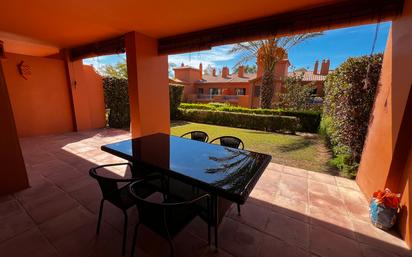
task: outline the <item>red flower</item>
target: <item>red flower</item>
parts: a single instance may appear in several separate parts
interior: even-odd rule
[[[389,189],[385,189],[384,191],[379,190],[373,193],[373,197],[378,204],[382,204],[386,207],[391,208],[398,208],[400,204],[400,194],[396,194],[391,192]]]

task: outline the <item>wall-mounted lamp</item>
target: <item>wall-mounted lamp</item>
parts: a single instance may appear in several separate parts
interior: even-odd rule
[[[25,80],[28,80],[31,76],[31,66],[30,66],[23,61],[21,61],[17,66],[19,73]]]

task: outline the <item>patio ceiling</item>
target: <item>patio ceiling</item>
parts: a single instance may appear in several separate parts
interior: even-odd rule
[[[155,38],[163,38],[217,27],[230,24],[257,19],[270,16],[283,14],[293,11],[325,6],[348,1],[330,0],[297,0],[293,1],[271,0],[262,0],[257,4],[253,4],[249,1],[230,0],[226,1],[211,0],[206,2],[200,2],[184,0],[178,2],[174,1],[135,1],[131,0],[109,1],[84,1],[78,0],[59,2],[50,0],[32,1],[20,1],[0,0],[2,8],[0,24],[0,40],[5,41],[5,49],[9,52],[17,52],[36,55],[46,55],[55,53],[62,48],[71,48],[122,35],[130,31],[136,31]],[[16,46],[16,42],[28,42],[25,46],[20,45]],[[367,2],[376,5],[376,1],[359,1],[363,3]]]

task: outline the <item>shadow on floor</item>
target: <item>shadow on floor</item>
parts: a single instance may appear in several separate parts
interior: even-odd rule
[[[238,217],[236,208],[231,208],[219,229],[220,250],[218,254],[207,246],[207,234],[206,225],[198,218],[179,234],[175,241],[176,256],[197,256],[244,257],[248,256],[269,257],[299,256],[342,257],[374,257],[378,256],[401,257],[412,256],[403,241],[390,234],[375,228],[357,213],[360,207],[367,208],[354,200],[350,213],[346,209],[349,203],[341,197],[357,198],[360,192],[347,188],[316,181],[316,186],[311,192],[308,188],[308,178],[303,178],[297,174],[291,175],[267,168],[246,203],[242,207],[242,215]],[[95,132],[75,133],[35,138],[22,139],[22,147],[29,175],[31,187],[18,193],[0,199],[0,214],[2,225],[0,232],[0,252],[6,256],[20,257],[27,256],[82,256],[111,257],[120,256],[123,214],[108,204],[103,215],[104,220],[99,237],[95,233],[99,202],[101,197],[97,183],[87,173],[89,168],[96,165],[123,161],[100,151],[100,145],[123,140],[129,136],[124,131],[110,130],[102,130]],[[157,257],[169,255],[167,242],[143,227],[139,232],[137,255]],[[129,226],[129,236],[138,219],[137,210],[132,209],[134,219]],[[131,236],[129,238],[126,256],[130,256]],[[333,187],[343,195],[337,196],[330,192]],[[119,173],[113,173],[114,176],[124,177]],[[299,198],[301,192],[305,192],[303,197]]]

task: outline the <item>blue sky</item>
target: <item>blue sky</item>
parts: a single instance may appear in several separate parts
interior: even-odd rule
[[[324,35],[310,39],[295,47],[289,50],[289,59],[292,65],[296,68],[302,68],[313,69],[313,65],[316,60],[331,59],[331,69],[334,69],[349,57],[365,55],[370,54],[376,26],[376,24],[324,31]],[[169,63],[174,63],[179,66],[183,61],[187,65],[198,67],[199,63],[202,62],[204,69],[208,64],[219,69],[227,65],[231,70],[237,62],[240,56],[227,54],[232,45],[225,45],[223,46],[215,47],[208,51],[205,51],[169,56]],[[84,64],[92,64],[98,69],[104,65],[109,64],[115,64],[124,60],[126,56],[122,55],[114,55],[98,57],[84,60]],[[386,42],[391,22],[380,23],[378,36],[375,48],[375,52],[383,52],[385,48]],[[254,62],[249,63],[254,65]]]

